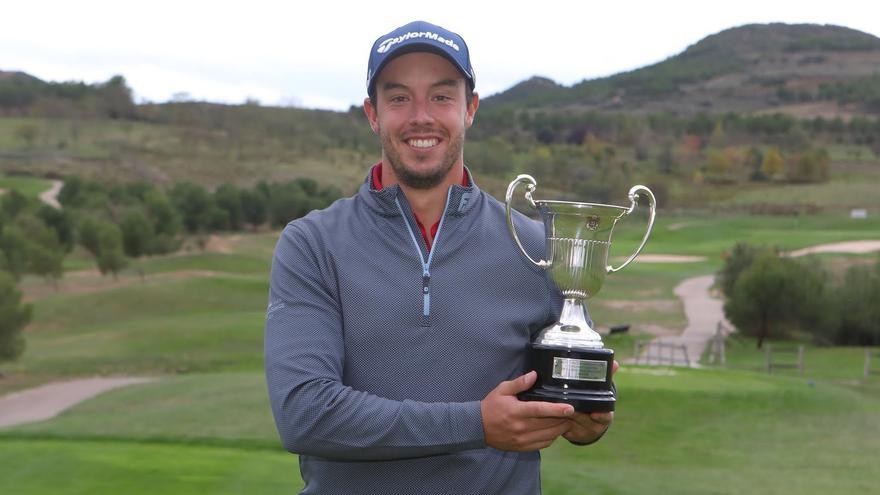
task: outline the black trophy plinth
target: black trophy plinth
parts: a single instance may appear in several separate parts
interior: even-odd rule
[[[614,351],[606,348],[588,349],[576,349],[532,342],[527,355],[527,370],[535,370],[538,376],[535,385],[529,390],[518,395],[521,400],[569,403],[579,412],[605,412],[614,411],[616,400],[616,388],[612,381]]]

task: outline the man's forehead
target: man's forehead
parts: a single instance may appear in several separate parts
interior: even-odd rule
[[[396,85],[404,85],[406,79],[416,78],[430,81],[431,86],[457,86],[466,84],[464,75],[449,61],[445,57],[428,52],[413,52],[400,55],[391,60],[387,64],[377,76],[377,87],[385,87],[389,84]]]

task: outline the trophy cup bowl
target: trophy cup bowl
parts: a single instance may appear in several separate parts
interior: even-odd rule
[[[532,193],[536,187],[535,179],[523,173],[510,183],[506,195],[506,212],[508,227],[515,242],[526,259],[537,266],[548,270],[564,298],[559,320],[540,331],[530,344],[527,354],[527,369],[535,370],[538,376],[534,387],[519,395],[519,399],[571,403],[578,412],[606,412],[615,410],[616,390],[611,377],[615,351],[604,347],[601,337],[591,326],[586,314],[585,301],[599,293],[607,273],[617,272],[631,263],[643,249],[653,228],[656,206],[654,195],[646,186],[636,185],[629,190],[630,207],[580,202],[533,200]],[[536,261],[523,249],[511,217],[513,194],[520,183],[526,183],[525,200],[539,212],[544,224],[548,259]],[[649,218],[646,232],[635,252],[618,267],[607,265],[613,230],[617,221],[633,212],[638,204],[638,192],[644,193],[649,201]]]

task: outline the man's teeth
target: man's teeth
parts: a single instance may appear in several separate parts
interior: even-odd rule
[[[411,146],[419,148],[428,148],[434,146],[438,143],[438,139],[413,139],[408,142]]]

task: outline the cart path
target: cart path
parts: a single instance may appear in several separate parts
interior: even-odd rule
[[[714,283],[714,274],[686,279],[674,288],[674,293],[682,300],[688,324],[681,334],[672,336],[660,336],[652,340],[648,346],[633,362],[650,365],[666,365],[688,367],[698,367],[700,358],[706,350],[718,328],[726,335],[733,331],[733,325],[724,317],[722,300],[713,296],[711,289]],[[880,240],[864,240],[832,243],[817,245],[790,252],[789,255],[794,257],[822,253],[862,254],[880,250]]]
[[[61,205],[57,199],[58,195],[63,187],[63,182],[59,180],[51,180],[52,185],[51,188],[39,194],[39,199],[44,203],[56,209],[62,209]]]
[[[121,377],[105,378],[99,377],[55,382],[13,393],[0,397],[0,428],[13,426],[50,419],[79,403],[103,393],[117,388],[154,381],[156,378],[140,377]]]

